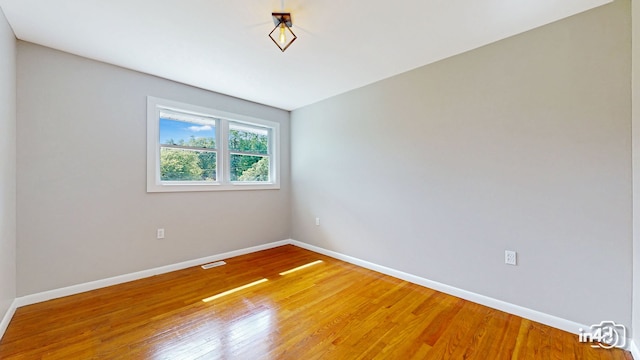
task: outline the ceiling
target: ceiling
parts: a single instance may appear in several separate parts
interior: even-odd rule
[[[610,2],[611,0],[345,0],[284,0],[284,9],[293,13],[293,30],[299,38],[283,54],[267,36],[274,26],[270,12],[283,10],[281,0],[0,0],[0,6],[19,39],[221,93],[288,110],[292,110],[373,82],[440,60]]]

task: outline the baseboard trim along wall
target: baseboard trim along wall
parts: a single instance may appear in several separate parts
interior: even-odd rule
[[[627,343],[629,344],[628,349],[631,352],[633,359],[640,359],[640,350],[638,347],[637,343],[633,340]]]
[[[544,324],[556,328],[572,333],[578,334],[580,329],[589,329],[589,326],[554,316],[534,310],[461,289],[390,268],[336,252],[315,246],[295,240],[291,240],[292,244],[300,247],[372,270],[451,295],[489,307]]]
[[[4,333],[13,315],[18,307],[29,305],[53,299],[76,294],[105,287],[204,264],[250,253],[290,244],[356,265],[454,296],[534,321],[575,334],[579,334],[579,329],[589,329],[590,326],[572,321],[468,291],[390,268],[292,239],[288,239],[201,258],[133,273],[47,291],[17,298],[12,304],[0,324],[0,339]],[[628,339],[627,348],[636,359],[640,359],[640,352],[635,342]]]
[[[1,322],[0,323],[0,339],[2,338],[4,334],[7,329],[10,322],[18,306],[16,300],[14,300],[4,315]]]
[[[174,264],[108,278],[52,290],[24,296],[16,299],[17,307],[29,305],[53,299],[76,294],[118,284],[179,270],[194,266],[238,256],[272,248],[279,246],[290,244],[290,240],[283,240],[251,247],[232,251]]]

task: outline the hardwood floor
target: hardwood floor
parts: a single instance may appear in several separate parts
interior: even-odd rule
[[[0,359],[337,359],[631,359],[630,354],[618,349],[597,349],[581,343],[575,335],[365,269],[289,245],[225,260],[227,265],[206,270],[196,267],[24,307],[18,309],[0,345]],[[284,272],[312,262],[317,262],[290,273]],[[230,292],[238,287],[254,283],[249,287]]]

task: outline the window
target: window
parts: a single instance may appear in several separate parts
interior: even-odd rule
[[[279,124],[273,122],[152,97],[148,97],[147,106],[147,192],[234,190],[279,189],[278,169],[279,159]]]
[[[159,116],[160,178],[161,182],[184,182],[192,181],[213,182],[217,181],[216,119],[204,116],[197,116],[164,109],[159,109]]]
[[[239,123],[229,122],[228,144],[230,159],[230,181],[269,181],[269,138],[270,129],[264,128]]]

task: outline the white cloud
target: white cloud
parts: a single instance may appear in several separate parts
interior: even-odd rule
[[[187,129],[193,132],[207,131],[211,131],[213,129],[212,126],[208,125],[204,125],[200,126],[191,126]]]

